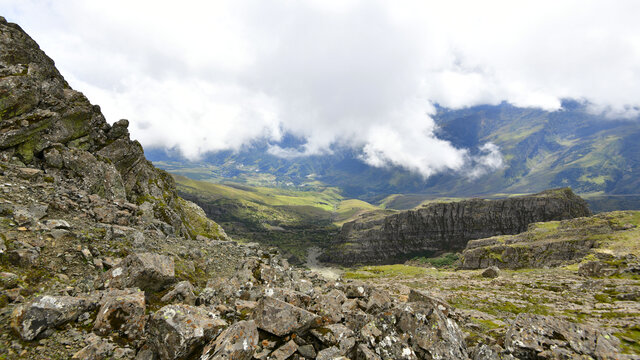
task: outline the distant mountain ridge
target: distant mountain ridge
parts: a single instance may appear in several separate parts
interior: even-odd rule
[[[469,149],[472,154],[478,152],[481,145],[490,142],[499,146],[505,165],[502,169],[471,179],[459,173],[440,173],[425,180],[420,176],[398,167],[378,168],[372,167],[359,160],[359,150],[335,147],[332,154],[287,159],[274,156],[267,151],[271,143],[259,142],[237,153],[227,151],[209,154],[199,162],[186,162],[176,154],[171,155],[161,148],[146,153],[160,168],[199,180],[228,181],[266,186],[314,187],[319,182],[342,189],[344,196],[376,203],[393,194],[419,194],[411,204],[416,205],[428,197],[447,196],[483,196],[533,193],[556,187],[571,187],[576,193],[591,195],[636,195],[640,193],[640,119],[610,119],[603,115],[596,115],[589,112],[586,105],[571,101],[565,101],[562,110],[553,112],[531,108],[519,108],[506,103],[495,105],[484,105],[458,110],[439,109],[434,118],[439,127],[437,133],[438,137],[449,141],[456,147]],[[301,142],[291,136],[278,146],[293,148]],[[626,206],[634,207],[640,198],[627,198]],[[603,208],[614,207],[617,204],[603,203]]]

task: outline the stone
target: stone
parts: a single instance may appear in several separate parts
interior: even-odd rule
[[[148,321],[147,330],[148,340],[155,353],[162,359],[172,360],[177,359],[186,359],[193,355],[196,350],[218,336],[228,324],[217,315],[203,308],[186,305],[167,305],[154,313]]]
[[[275,360],[285,360],[287,359],[297,351],[298,347],[298,345],[292,340],[291,340],[286,343],[271,353],[270,359],[271,358]]]
[[[137,289],[123,290],[125,291],[114,290],[104,295],[93,328],[96,333],[105,336],[113,332],[117,332],[120,337],[132,340],[140,338],[143,334],[146,321],[145,311],[146,307],[145,297],[143,292]]]
[[[603,272],[605,265],[600,261],[597,260],[585,262],[580,264],[578,268],[578,274],[585,277],[599,277],[603,276]]]
[[[309,359],[313,359],[316,358],[317,353],[313,345],[309,344],[305,345],[303,345],[298,347],[298,352],[304,357]]]
[[[377,354],[366,345],[364,344],[359,344],[357,348],[356,359],[365,360],[383,360]]]
[[[496,266],[493,266],[486,268],[482,273],[481,275],[486,278],[496,278],[500,276],[500,271],[498,267]]]
[[[97,304],[96,299],[82,297],[60,296],[54,296],[47,295],[38,297],[28,304],[19,306],[15,308],[11,316],[11,328],[18,333],[23,340],[30,341],[42,336],[47,336],[49,330],[68,322],[73,321],[84,312],[89,311],[95,308]]]
[[[372,290],[367,302],[366,307],[366,311],[370,313],[374,313],[388,309],[391,305],[391,298],[386,294],[388,293],[375,289],[377,290]]]
[[[152,292],[159,291],[175,281],[174,260],[170,257],[152,253],[137,253],[128,256],[119,264],[105,273],[104,277],[106,286],[108,287],[121,289],[135,287]]]
[[[344,288],[344,292],[347,298],[362,298],[367,297],[370,290],[370,286],[362,282],[353,282],[345,284]]]
[[[48,209],[48,205],[43,204],[33,203],[28,206],[24,206],[20,205],[15,206],[13,212],[13,217],[17,224],[21,226],[34,225],[47,214]]]
[[[415,303],[406,303],[399,306],[395,309],[395,316],[397,320],[397,328],[404,334],[409,335],[409,342],[412,352],[416,354],[419,358],[458,359],[467,359],[468,357],[464,336],[456,323],[443,314],[438,308],[426,303],[417,302]]]
[[[322,350],[317,353],[316,360],[334,360],[341,356],[340,349],[334,346],[330,347]]]
[[[408,298],[408,302],[423,302],[431,306],[436,307],[447,317],[451,311],[451,306],[445,301],[423,290],[419,290],[411,289]]]
[[[39,252],[34,248],[26,248],[24,249],[11,250],[7,252],[7,257],[10,263],[16,266],[24,267],[28,267],[32,265],[36,260],[39,256]]]
[[[18,286],[20,280],[18,275],[8,272],[0,272],[0,289],[12,289]]]
[[[329,325],[311,330],[311,334],[315,336],[319,340],[326,346],[337,346],[340,355],[346,355],[352,350],[356,343],[354,331],[341,324],[329,324]]]
[[[195,305],[196,299],[193,286],[189,281],[182,281],[174,285],[173,289],[166,294],[161,298],[161,301],[167,303],[181,303],[189,305]]]
[[[113,354],[116,346],[107,340],[99,337],[93,334],[89,334],[88,345],[83,348],[79,351],[75,353],[71,359],[84,360],[102,360],[110,358]]]
[[[208,344],[204,349],[200,360],[251,360],[254,351],[258,344],[259,337],[258,330],[254,321],[239,321],[226,329],[213,341]]]
[[[579,358],[588,357],[600,359],[615,358],[620,351],[620,341],[610,334],[586,324],[577,324],[557,318],[548,316],[521,313],[516,318],[507,331],[504,343],[505,349],[517,358]]]
[[[304,333],[309,329],[320,325],[320,317],[310,312],[282,301],[269,297],[264,297],[259,302],[253,314],[253,318],[259,328],[272,334],[280,337],[293,333]]]
[[[44,224],[49,230],[60,229],[68,230],[71,229],[71,225],[66,221],[65,220],[49,219],[51,220],[46,220],[43,222]]]

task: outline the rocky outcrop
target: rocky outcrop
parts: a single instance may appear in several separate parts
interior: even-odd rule
[[[387,263],[406,257],[419,254],[447,251],[458,251],[464,249],[469,240],[485,238],[496,235],[515,234],[525,231],[530,224],[535,222],[566,219],[591,215],[586,202],[576,195],[569,189],[559,189],[542,192],[538,194],[497,200],[486,200],[476,199],[454,202],[430,204],[419,209],[406,211],[380,218],[370,219],[366,217],[344,224],[338,238],[321,257],[322,261],[347,265],[359,264]]]
[[[511,269],[552,267],[579,262],[588,255],[595,251],[595,256],[611,261],[611,255],[597,253],[600,239],[614,239],[634,236],[630,231],[636,232],[633,226],[619,222],[631,216],[626,212],[613,212],[599,214],[593,216],[559,221],[531,224],[527,231],[516,235],[498,236],[470,241],[462,254],[460,268],[465,269],[479,269],[489,267],[494,267]],[[607,267],[605,263],[593,262],[580,265],[586,274],[588,269],[593,273],[601,276],[600,269]]]
[[[128,120],[121,120],[112,125],[108,124],[97,105],[92,105],[83,94],[72,89],[55,67],[54,63],[18,25],[9,23],[0,16],[0,160],[45,171],[43,175],[55,181],[60,179],[73,180],[80,189],[112,201],[126,201],[139,205],[141,210],[150,213],[151,218],[147,217],[148,226],[154,226],[166,233],[182,235],[194,238],[198,235],[224,239],[226,235],[218,225],[204,216],[204,212],[196,206],[178,197],[175,188],[175,182],[169,174],[156,168],[146,159],[141,144],[129,138]],[[109,216],[98,221],[108,222]]]

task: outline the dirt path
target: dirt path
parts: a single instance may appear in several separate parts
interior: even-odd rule
[[[308,249],[307,256],[306,266],[312,271],[318,273],[327,279],[334,280],[340,277],[343,273],[343,271],[337,268],[329,267],[323,265],[317,260],[321,253],[321,249],[317,247],[312,247]]]

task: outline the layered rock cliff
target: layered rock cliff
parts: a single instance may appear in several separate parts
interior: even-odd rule
[[[193,238],[199,235],[215,238],[227,238],[219,226],[205,217],[201,209],[178,197],[173,178],[167,173],[154,167],[145,157],[140,143],[129,139],[128,120],[120,120],[111,126],[106,121],[98,105],[92,105],[83,94],[72,89],[55,67],[54,63],[18,25],[9,23],[0,16],[0,160],[15,165],[41,169],[53,180],[64,179],[74,181],[78,188],[112,201],[132,203],[144,215],[140,218],[165,233],[185,236]]]
[[[532,195],[495,200],[474,199],[465,201],[430,204],[419,209],[406,211],[384,217],[363,218],[344,224],[340,234],[336,240],[322,256],[322,261],[347,265],[360,264],[388,263],[409,256],[420,254],[463,250],[469,240],[489,237],[497,235],[514,234],[525,231],[530,224],[535,222],[566,219],[591,215],[586,202],[576,195],[569,189],[555,189]]]

